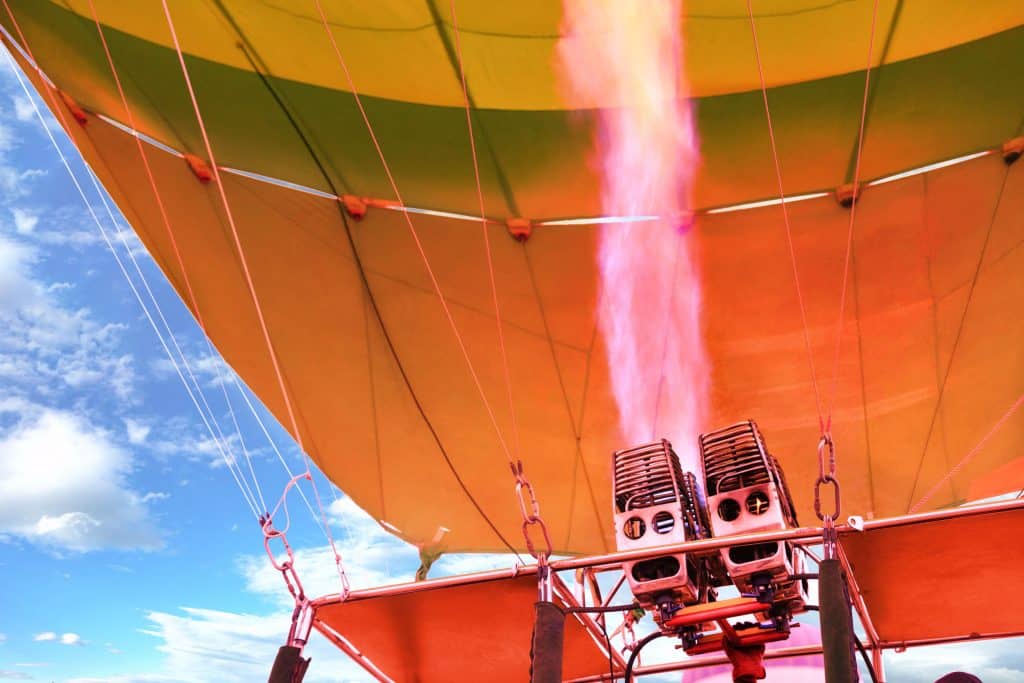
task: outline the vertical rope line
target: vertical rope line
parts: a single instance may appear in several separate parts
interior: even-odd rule
[[[936,392],[940,390],[942,379],[942,362],[939,342],[940,336],[940,330],[938,304],[938,297],[934,281],[932,258],[932,236],[930,215],[928,174],[921,175],[922,187],[921,218],[924,235],[924,245],[923,249],[926,268],[932,328],[932,353],[934,362],[935,384]],[[946,414],[941,408],[937,419],[940,430],[944,465],[947,470],[951,468],[948,440],[946,426]],[[956,499],[957,494],[955,482],[950,481],[950,494],[952,499]]]
[[[791,227],[783,184],[781,168],[768,99],[767,88],[757,35],[751,0],[747,0],[746,4],[751,29],[762,96],[768,127],[769,138],[783,217],[790,260],[801,319],[803,336],[819,420],[819,428],[824,434],[825,426],[822,409],[823,406],[819,389],[809,334],[805,304],[801,287]]]
[[[1024,403],[1024,393],[1017,398],[1017,399],[975,446],[943,477],[915,504],[909,509],[909,513],[914,513],[936,494],[945,483],[953,477],[977,455],[988,441]]]
[[[511,463],[513,459],[506,442],[498,425],[496,418],[454,319],[412,220],[411,215],[405,205],[381,146],[370,122],[353,79],[328,22],[320,1],[314,0],[321,21],[357,106],[381,162],[382,166],[414,242],[424,264],[426,271],[462,354],[467,364],[469,371],[506,458]]]
[[[190,279],[168,214],[141,139],[136,133],[133,137],[157,206],[184,281],[185,287],[197,321],[201,329],[217,373],[217,380],[221,387],[231,420],[239,439],[239,443],[245,458],[263,510],[268,510],[262,490],[235,414],[219,364],[215,353]],[[137,131],[135,119],[127,98],[93,0],[88,0],[92,17],[130,128]],[[177,348],[177,342],[172,333],[172,338]],[[145,286],[148,291],[149,286],[144,279]],[[184,355],[179,347],[178,353]]]
[[[197,377],[186,355],[180,345],[135,255],[119,227],[110,204],[107,200],[94,172],[89,172],[89,178],[104,208],[110,223],[135,270],[151,303],[188,375],[218,437],[230,459],[236,466],[241,479],[250,497],[255,501],[257,499],[237,462],[234,452],[217,419]],[[261,491],[258,497],[262,505],[261,509],[267,510]],[[259,488],[258,481],[254,480],[258,492]]]
[[[214,1],[241,41],[240,47],[247,60],[290,124],[331,191],[333,199],[340,200],[337,209],[367,301],[381,332],[385,344],[412,402],[431,436],[451,474],[474,508],[503,544],[515,555],[515,550],[501,534],[472,494],[458,472],[418,396],[399,356],[373,292],[349,222],[347,210],[340,204],[341,192],[326,167],[329,161],[322,161],[314,148],[313,143],[308,133],[304,131],[296,115],[292,113],[284,98],[268,79],[269,71],[238,24],[219,0]],[[333,174],[338,176],[338,181],[344,188],[345,180],[332,165]],[[306,495],[299,489],[304,499]]]
[[[310,459],[303,445],[303,441],[294,410],[272,341],[239,235],[209,138],[168,5],[166,0],[161,0],[170,33],[180,64],[187,89],[209,160],[211,168],[225,212],[250,294],[253,301],[262,332],[294,433],[296,441],[306,460],[306,469],[335,561],[339,576],[343,584],[347,586],[341,561],[316,483],[311,471]]]
[[[571,403],[565,383],[561,367],[557,356],[556,349],[547,314],[540,292],[529,251],[523,244],[522,252],[537,306],[543,324],[546,341],[559,384],[561,394],[574,439],[575,452],[574,457],[572,487],[568,506],[569,514],[566,547],[568,547],[572,526],[572,512],[575,506],[577,468],[582,459],[582,444],[583,411],[581,406],[579,420],[574,416]],[[584,472],[593,505],[594,518],[599,530],[602,528],[599,514],[590,484],[589,474],[584,463]],[[583,390],[583,400],[585,400],[588,385],[590,353],[596,333],[596,326],[588,351]],[[602,531],[601,536],[602,545],[608,550]]]
[[[834,358],[829,401],[825,428],[825,432],[830,432],[838,380],[847,292],[850,270],[856,210],[859,200],[859,182],[861,167],[865,125],[869,98],[871,66],[879,1],[875,0],[873,5],[863,92],[853,184],[853,199],[850,209],[842,285],[840,297],[839,315],[836,327],[836,348]]]
[[[40,124],[57,153],[71,180],[125,279],[182,383],[189,397],[192,401],[242,495],[253,514],[258,518],[259,514],[254,500],[246,490],[232,466],[232,459],[227,455],[183,374],[179,365],[129,274],[86,194],[75,173],[52,133],[11,56],[7,55],[9,64],[32,107]],[[17,31],[29,56],[35,61],[7,1],[3,0],[6,11]],[[61,125],[68,129],[68,125],[56,102],[52,101],[55,113],[61,121]],[[46,92],[53,100],[52,93]]]
[[[499,344],[502,360],[513,433],[513,455],[517,457],[520,451],[519,429],[513,399],[513,391],[500,310],[493,259],[491,251],[487,220],[474,132],[468,91],[461,47],[461,43],[454,0],[450,0],[450,6],[455,48],[464,103],[479,208],[480,218],[495,314]]]
[[[282,466],[285,470],[290,482],[295,479],[295,475],[288,464],[253,403],[247,393],[247,388],[240,381],[235,373],[231,373],[230,377],[237,390],[243,399]],[[301,487],[295,486],[297,491],[304,502],[318,528],[322,528],[322,524],[305,493]]]
[[[997,217],[1009,176],[1011,166],[1007,166],[1000,185],[982,247],[968,289],[967,296],[950,352],[949,360],[944,371],[935,405],[931,417],[914,478],[908,502],[908,511],[919,483],[931,438],[940,412],[956,355],[962,336],[966,320],[978,281],[980,277],[991,236]]]

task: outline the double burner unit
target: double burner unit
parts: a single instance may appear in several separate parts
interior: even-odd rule
[[[753,421],[746,421],[699,436],[700,473],[684,472],[672,445],[665,440],[614,453],[614,512],[618,550],[630,550],[761,531],[781,530],[798,526],[793,505],[779,462],[767,452],[762,435]],[[660,557],[625,563],[624,570],[632,592],[642,607],[652,612],[662,628],[678,611],[686,607],[715,601],[719,587],[730,585],[771,608],[757,615],[767,628],[787,630],[791,615],[804,610],[805,588],[798,576],[801,572],[800,556],[788,542],[741,545],[713,551],[672,553]]]

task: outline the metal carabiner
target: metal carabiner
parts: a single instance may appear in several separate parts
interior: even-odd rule
[[[821,522],[827,519],[832,522],[838,519],[841,511],[840,502],[840,484],[832,475],[825,475],[818,478],[815,483],[814,498],[814,508],[816,516]],[[822,485],[831,485],[833,488],[834,512],[830,515],[826,515],[821,512],[821,503],[820,490]]]

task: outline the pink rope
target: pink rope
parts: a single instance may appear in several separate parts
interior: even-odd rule
[[[213,348],[189,277],[160,191],[140,137],[137,134],[133,136],[151,189],[183,278],[188,296],[197,321],[205,336],[208,349],[214,355]],[[88,0],[91,13],[129,125],[133,131],[137,130],[134,117],[124,90],[100,21],[93,0]],[[227,393],[226,384],[217,365],[217,373],[231,419],[239,438],[254,483],[262,505],[266,510],[266,504],[249,454],[245,447],[235,413]],[[178,351],[184,359],[184,353],[178,347]],[[193,376],[193,382],[198,383]]]
[[[996,423],[963,459],[962,459],[941,479],[909,510],[911,514],[915,512],[934,496],[943,485],[959,473],[961,469],[977,455],[989,440],[1024,403],[1024,394],[1022,394],[1011,406]]]
[[[343,71],[360,113],[379,158],[414,242],[424,264],[426,271],[469,370],[471,377],[482,400],[490,421],[508,461],[513,463],[513,458],[501,431],[496,418],[454,319],[412,220],[403,200],[381,146],[370,122],[350,72],[330,27],[320,1],[313,0],[336,57]]]
[[[836,330],[837,339],[825,432],[830,432],[837,385],[843,336],[842,332],[844,320],[851,259],[855,219],[859,195],[859,183],[869,90],[873,48],[877,20],[878,0],[874,0],[863,94],[853,185],[853,201],[850,208],[850,213],[839,314]]]
[[[184,279],[187,291],[198,321],[201,328],[205,328],[192,286],[184,265],[182,257],[163,201],[141,140],[137,134],[134,137],[144,168],[149,183],[153,191],[154,197]],[[133,131],[137,129],[134,117],[130,107],[101,25],[93,0],[88,0],[93,19],[123,107],[126,115],[129,126]]]
[[[170,361],[222,457],[229,472],[237,484],[242,495],[254,516],[259,517],[256,499],[237,464],[222,446],[223,433],[218,441],[219,425],[216,431],[204,412],[199,400],[190,387],[178,363],[149,310],[146,306],[138,289],[130,277],[129,273],[87,197],[81,184],[31,96],[26,85],[15,70],[16,75],[38,118],[40,123],[67,171],[74,186],[79,194],[126,281]],[[6,0],[3,0],[3,5],[21,41],[21,48],[39,74],[43,76],[34,55],[17,19]],[[65,131],[70,136],[71,127],[60,104],[51,88],[43,88],[42,92],[50,102],[51,109]],[[166,321],[133,255],[127,251],[165,326]],[[95,175],[89,170],[89,175],[110,218],[112,225],[116,228],[114,219],[96,181]],[[209,411],[205,398],[199,390],[200,399]],[[190,377],[192,373],[186,361],[185,365]],[[177,348],[177,342],[171,333],[172,341]],[[16,69],[12,59],[12,69]]]
[[[519,454],[519,435],[515,409],[514,409],[512,385],[496,285],[496,280],[490,244],[483,191],[481,181],[471,114],[470,103],[462,53],[459,29],[454,0],[450,0],[450,8],[456,53],[465,108],[479,208],[482,231],[487,259],[487,263],[495,312],[498,336],[513,430],[513,453]]]
[[[279,387],[283,397],[296,441],[306,460],[307,472],[311,474],[309,457],[304,448],[301,434],[291,400],[270,334],[239,235],[209,138],[186,64],[170,11],[166,0],[161,2],[186,85],[225,213],[239,257],[250,295],[253,301],[261,329],[273,366]],[[333,536],[315,481],[311,478],[312,488],[342,583],[347,583]]]
[[[823,434],[826,430],[822,412],[822,402],[817,379],[812,349],[810,343],[805,304],[800,281],[783,183],[780,163],[768,99],[766,82],[760,53],[752,7],[752,0],[746,1],[752,34],[763,102],[767,120],[770,143],[774,164],[781,207],[785,226],[787,242],[801,318],[803,337],[808,360],[819,420],[819,427]]]

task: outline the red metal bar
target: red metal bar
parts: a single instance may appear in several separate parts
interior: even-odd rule
[[[684,627],[706,622],[723,620],[729,618],[747,615],[771,609],[771,605],[758,602],[756,599],[740,597],[719,602],[703,603],[683,608],[672,617],[665,622],[666,626],[672,628]]]
[[[319,620],[313,621],[313,627],[323,635],[333,644],[339,648],[380,683],[396,683],[340,634],[330,627]]]
[[[587,613],[578,613],[571,615],[580,621],[595,640],[599,647],[610,655],[621,670],[625,670],[626,663],[621,654],[612,646],[609,652],[610,642],[605,640],[604,632],[596,621]],[[571,607],[577,607],[581,606],[571,591],[557,574],[552,573],[554,591]]]

